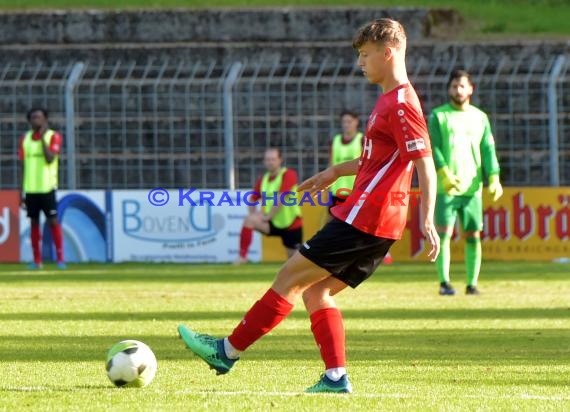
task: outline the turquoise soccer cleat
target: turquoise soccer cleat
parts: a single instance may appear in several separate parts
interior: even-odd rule
[[[318,382],[314,385],[310,387],[305,390],[306,393],[352,393],[352,386],[346,374],[341,377],[338,381],[334,381],[330,379],[324,374],[323,374]]]
[[[223,339],[218,339],[209,335],[201,334],[196,333],[184,325],[178,325],[178,332],[180,337],[184,342],[187,347],[210,366],[210,368],[216,370],[217,374],[219,375],[228,373],[234,364],[239,359],[230,359],[226,356],[224,348]]]

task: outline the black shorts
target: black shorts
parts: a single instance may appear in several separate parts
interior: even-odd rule
[[[27,212],[27,216],[32,219],[39,219],[40,211],[43,211],[44,215],[48,218],[53,217],[57,217],[57,208],[56,193],[54,189],[53,191],[46,193],[26,193],[25,198],[25,203]]]
[[[353,288],[357,286],[369,277],[380,264],[395,240],[377,237],[359,230],[336,218],[335,217],[309,240],[305,242],[299,252],[305,257],[314,263],[330,272],[332,276],[342,281]]]
[[[346,201],[347,197],[340,197],[332,195],[331,196],[331,201],[328,207],[330,213],[330,209],[335,206],[343,203]]]
[[[269,222],[270,230],[267,236],[278,236],[282,238],[282,243],[286,248],[293,249],[299,249],[302,243],[303,235],[302,227],[297,228],[292,230],[276,228],[270,220]]]

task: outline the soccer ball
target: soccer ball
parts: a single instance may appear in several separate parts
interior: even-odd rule
[[[157,362],[154,354],[150,348],[145,344],[139,341],[133,340],[124,340],[111,347],[107,354],[106,367],[107,375],[113,384],[119,387],[143,387],[149,384],[153,379],[157,370]]]

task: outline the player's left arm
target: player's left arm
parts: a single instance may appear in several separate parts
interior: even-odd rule
[[[425,120],[419,104],[415,105],[407,102],[397,104],[389,116],[389,123],[403,162],[413,161],[418,173],[419,187],[421,194],[421,217],[420,224],[421,232],[431,245],[431,250],[427,253],[431,261],[435,261],[439,253],[440,247],[440,240],[434,224],[434,216],[437,187],[437,175],[432,154],[430,138]]]
[[[417,158],[413,161],[418,173],[419,187],[421,194],[421,216],[420,220],[422,233],[431,245],[431,249],[428,254],[432,262],[436,260],[440,249],[440,239],[434,224],[434,216],[437,188],[437,175],[432,156],[425,156]]]
[[[57,132],[53,134],[53,135],[48,145],[42,137],[42,143],[43,153],[47,163],[52,163],[55,159],[55,157],[59,154],[61,147],[61,135]]]
[[[491,129],[488,117],[485,115],[483,120],[484,122],[484,131],[480,146],[482,163],[482,167],[485,175],[487,176],[489,183],[488,189],[492,197],[493,201],[497,201],[503,194],[503,189],[500,180],[500,168],[496,152],[496,147],[494,138]]]

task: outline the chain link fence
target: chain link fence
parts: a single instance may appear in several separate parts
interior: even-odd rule
[[[144,64],[124,62],[102,62],[81,64],[23,65],[6,64],[0,73],[0,187],[17,189],[17,147],[19,138],[27,128],[25,114],[31,106],[42,106],[48,109],[52,126],[62,131],[64,139],[60,179],[62,188],[93,189],[118,189],[164,187],[226,188],[234,185],[239,188],[251,187],[262,168],[261,160],[266,146],[282,148],[286,165],[297,169],[302,179],[327,166],[331,136],[339,132],[339,113],[346,108],[359,112],[364,123],[380,91],[362,77],[354,62],[325,58],[317,62],[309,60],[273,61],[247,61],[226,65],[202,61],[149,61]],[[489,114],[496,139],[504,184],[512,186],[570,185],[570,56],[510,58],[506,56],[490,57],[482,61],[459,60],[458,53],[419,58],[407,61],[410,77],[422,100],[426,115],[434,107],[447,101],[446,84],[450,71],[459,66],[472,72],[476,87],[473,102]]]

